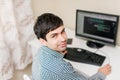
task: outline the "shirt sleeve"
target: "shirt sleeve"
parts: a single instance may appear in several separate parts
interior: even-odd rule
[[[86,76],[79,72],[79,73],[73,69],[72,65],[70,63],[66,62],[64,65],[63,70],[64,70],[62,74],[63,76],[64,74],[64,79],[67,80],[105,80],[106,76],[102,73],[99,72],[90,77]]]
[[[103,73],[99,72],[97,73],[92,76],[87,79],[89,80],[105,80],[106,77]]]

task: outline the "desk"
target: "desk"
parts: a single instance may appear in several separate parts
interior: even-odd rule
[[[107,57],[104,63],[103,64],[103,65],[107,63],[111,63],[110,64],[112,67],[112,72],[111,74],[107,76],[106,80],[119,80],[120,78],[120,74],[119,76],[120,72],[120,68],[119,70],[120,66],[120,62],[119,64],[120,58],[120,46],[112,47],[108,46],[104,46],[104,47],[99,49],[99,50],[91,48],[90,49],[87,45],[86,47],[86,41],[82,39],[78,38],[75,37],[75,35],[74,31],[67,28],[66,30],[68,37],[69,38],[73,38],[73,42],[70,46],[69,44],[68,47],[76,47],[85,49],[90,51],[95,52],[99,54],[104,55]],[[96,73],[99,67],[97,66],[92,65],[88,64],[80,63],[67,60],[66,61],[70,62],[73,66],[73,67],[79,71],[81,71],[90,76]],[[29,42],[29,43],[32,49],[33,56],[33,58],[35,54],[39,48],[41,46],[39,41],[36,39],[33,40]]]
[[[99,49],[99,50],[91,48],[90,48],[86,45],[86,41],[82,39],[78,38],[75,37],[75,34],[73,30],[67,29],[66,28],[66,32],[68,36],[68,38],[73,38],[73,41],[71,45],[68,45],[68,47],[76,47],[85,49],[90,51],[95,52],[98,54],[105,55],[107,57],[104,63],[102,64],[104,65],[108,63],[110,63],[110,64],[112,67],[112,72],[111,74],[107,76],[106,80],[116,80],[120,79],[120,74],[119,76],[120,72],[120,68],[119,70],[120,66],[120,62],[119,64],[120,58],[120,46],[113,47],[109,46],[104,46],[104,47]],[[77,62],[72,62],[74,61],[65,60],[71,63],[75,69],[76,69],[83,72],[88,75],[90,76],[96,73],[99,67],[97,66],[92,65],[88,64],[81,63]]]

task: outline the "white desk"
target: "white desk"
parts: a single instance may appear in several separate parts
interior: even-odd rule
[[[90,51],[95,52],[99,54],[104,55],[107,57],[104,63],[103,64],[103,65],[107,63],[110,63],[111,67],[112,65],[112,70],[111,74],[107,76],[106,80],[119,80],[120,78],[120,68],[119,70],[120,66],[120,61],[119,63],[120,59],[120,46],[113,47],[107,46],[103,46],[105,47],[98,49],[100,50],[90,48],[86,46],[86,41],[79,38],[79,39],[75,37],[75,35],[74,31],[70,30],[71,29],[66,29],[66,30],[68,37],[69,38],[73,38],[73,42],[72,45],[68,45],[68,47],[76,47],[85,49]],[[88,64],[81,63],[75,62],[74,62],[67,60],[68,61],[72,64],[74,68],[81,71],[90,76],[96,73],[99,67],[97,66],[92,65]]]
[[[95,52],[99,54],[104,55],[107,57],[104,63],[103,64],[103,65],[107,63],[109,63],[109,57],[110,59],[110,64],[112,67],[112,72],[108,77],[107,75],[107,79],[105,80],[119,80],[120,78],[120,68],[119,70],[120,66],[120,61],[119,63],[120,59],[120,46],[112,47],[108,46],[104,46],[104,47],[99,49],[99,50],[91,48],[90,49],[87,45],[86,47],[86,41],[81,39],[75,38],[75,34],[73,30],[67,29],[66,30],[68,37],[69,38],[73,38],[73,42],[72,45],[68,45],[68,47],[76,47],[85,49],[90,51]],[[86,64],[82,63],[74,62],[67,60],[68,61],[72,64],[74,68],[85,73],[86,74],[90,76],[96,73],[99,67],[97,66]],[[32,48],[33,54],[33,58],[35,54],[41,45],[38,45],[41,43],[36,39],[33,40],[29,42],[30,46]]]

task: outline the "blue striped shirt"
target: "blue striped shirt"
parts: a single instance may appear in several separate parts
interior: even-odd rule
[[[104,75],[101,73],[97,73],[94,75],[88,78],[83,75],[77,73],[73,68],[71,64],[63,60],[64,55],[63,55],[60,53],[50,49],[48,47],[42,46],[38,52],[38,53],[35,57],[33,61],[32,70],[32,76],[33,80],[103,80],[105,79],[105,75]]]

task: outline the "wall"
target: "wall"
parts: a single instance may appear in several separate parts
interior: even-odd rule
[[[49,0],[32,0],[32,6],[34,14],[35,19],[41,14],[47,12],[52,12],[52,13],[56,11],[55,7],[56,1],[57,0],[51,0],[53,1]]]
[[[75,17],[76,9],[81,9],[86,10],[99,12],[113,14],[120,15],[120,4],[119,6],[120,0],[51,0],[53,1],[49,0],[32,0],[33,4],[33,8],[35,16],[35,19],[41,14],[45,12],[50,12],[54,13],[62,18],[64,22],[65,27],[68,27],[72,29],[75,29]],[[118,37],[117,43],[120,44],[120,36]],[[119,35],[120,33],[120,29],[118,34]]]

